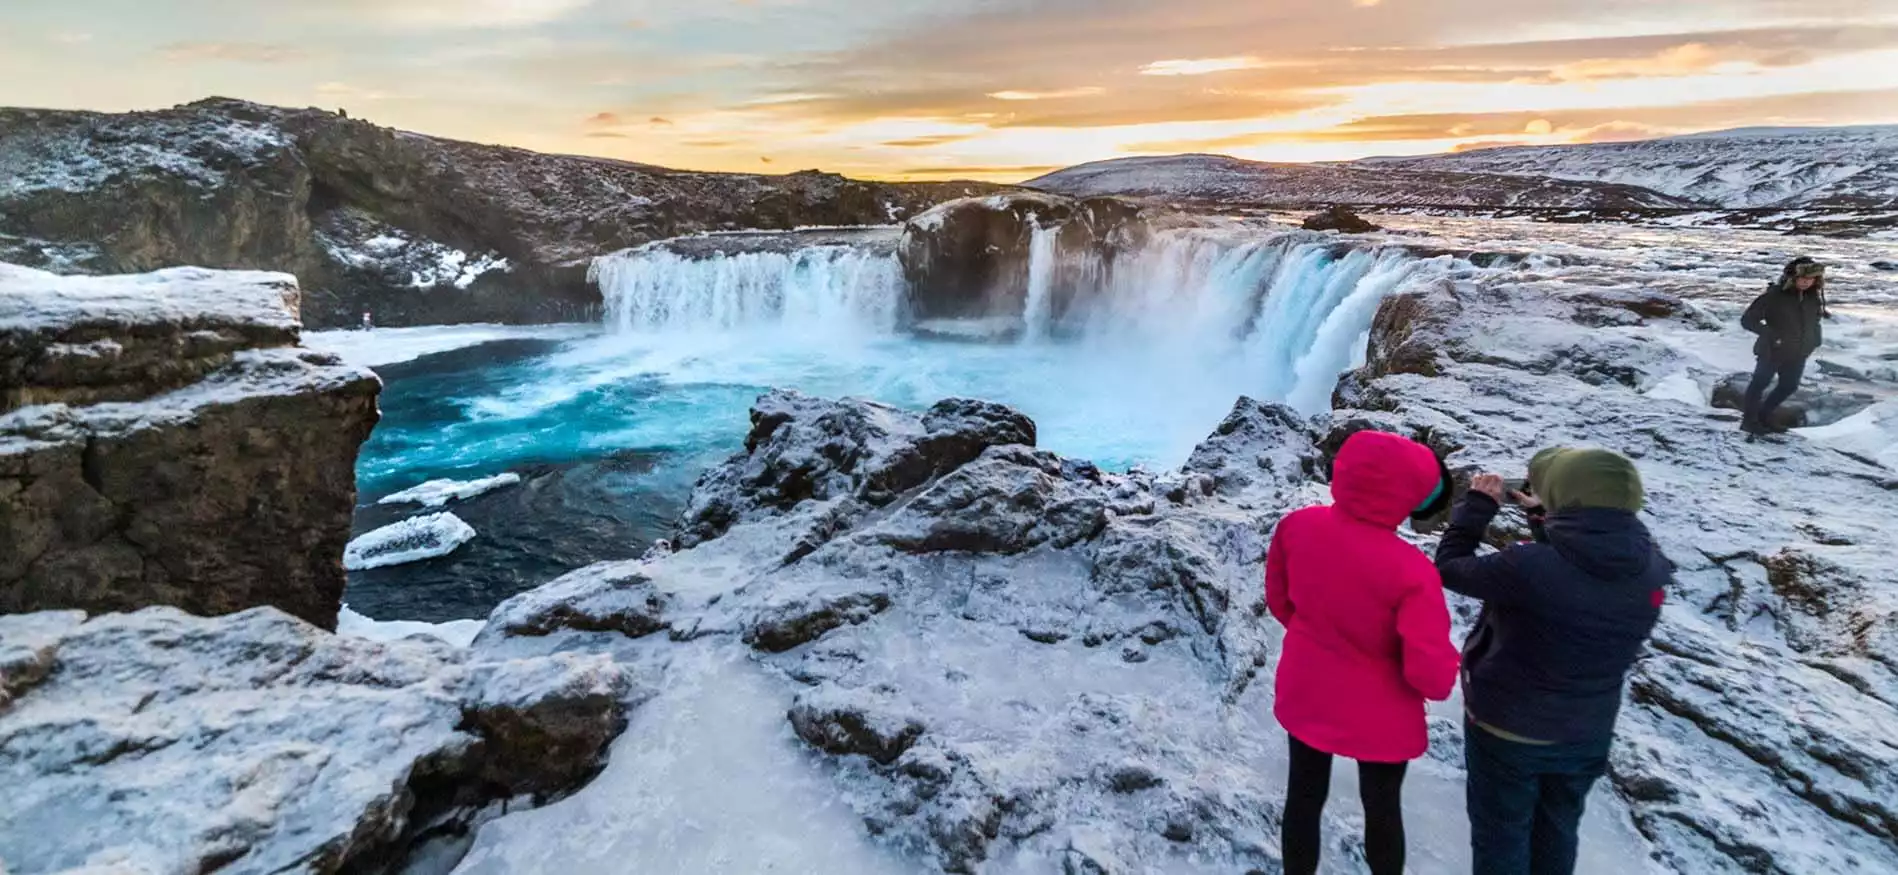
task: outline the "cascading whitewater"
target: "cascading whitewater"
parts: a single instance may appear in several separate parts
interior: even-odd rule
[[[648,332],[726,331],[743,328],[780,326],[827,333],[845,331],[884,333],[894,331],[904,289],[901,266],[893,256],[852,246],[812,246],[787,252],[745,252],[697,259],[658,249],[633,250],[597,259],[590,270],[605,299],[607,325],[619,331]]]
[[[1262,236],[1209,228],[1156,231],[1137,251],[1120,253],[1109,265],[1097,253],[1068,253],[1059,248],[1059,228],[1036,228],[1029,240],[1020,318],[1023,345],[1074,344],[1146,356],[1183,380],[1198,372],[1239,372],[1241,390],[1312,412],[1326,408],[1336,375],[1354,365],[1380,300],[1411,283],[1446,272],[1450,258],[1419,260],[1398,249],[1339,249],[1334,241],[1299,232]],[[766,328],[807,335],[894,335],[907,291],[897,257],[867,248],[823,244],[784,252],[747,252],[692,258],[662,249],[635,250],[599,259],[592,269],[606,299],[608,325],[622,332],[681,333]]]

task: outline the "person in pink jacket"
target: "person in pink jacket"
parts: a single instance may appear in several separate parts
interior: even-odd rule
[[[1282,858],[1286,875],[1312,875],[1319,864],[1321,815],[1327,798],[1334,755],[1357,760],[1364,812],[1366,856],[1373,875],[1397,875],[1404,870],[1405,846],[1400,793],[1408,762],[1423,755],[1428,747],[1425,701],[1448,699],[1460,669],[1441,581],[1431,559],[1395,533],[1407,517],[1425,518],[1441,511],[1450,497],[1448,472],[1431,449],[1397,435],[1362,431],[1347,439],[1334,461],[1331,488],[1334,504],[1298,510],[1281,520],[1274,533],[1266,562],[1266,607],[1286,629],[1277,671],[1274,714],[1288,733],[1291,751],[1287,796],[1282,827]]]

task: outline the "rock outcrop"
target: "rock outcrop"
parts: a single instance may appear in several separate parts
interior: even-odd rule
[[[381,644],[326,633],[267,607],[219,618],[197,618],[168,607],[90,618],[77,611],[0,616],[0,665],[11,701],[0,700],[0,852],[11,872],[376,872],[401,859],[427,834],[460,832],[470,813],[498,799],[555,797],[597,773],[605,743],[621,731],[634,679],[608,656],[580,654],[484,659],[426,638]]]
[[[1358,234],[1379,231],[1380,227],[1358,215],[1348,207],[1340,205],[1331,207],[1304,219],[1301,226],[1306,230],[1317,231],[1337,231],[1349,234]]]
[[[1046,319],[1058,322],[1090,288],[1099,288],[1117,256],[1141,246],[1167,209],[1118,198],[1071,199],[1051,194],[1021,192],[946,202],[908,221],[899,250],[909,288],[909,315],[916,320],[1000,318],[1014,320],[1030,318],[1031,282],[1046,282]],[[1032,271],[1047,271],[1046,276],[1031,276]]]
[[[1813,427],[1830,425],[1867,409],[1879,400],[1877,396],[1866,392],[1853,391],[1805,382],[1775,413],[1771,426],[1782,429]],[[1751,374],[1735,373],[1722,380],[1713,389],[1711,402],[1714,407],[1731,410],[1743,410],[1745,403],[1745,393],[1751,380]]]
[[[288,275],[179,269],[132,277],[66,277],[0,264],[0,373],[8,377],[0,409],[0,613],[66,608],[104,612],[166,603],[200,614],[219,614],[272,604],[317,625],[334,628],[345,580],[340,560],[350,532],[356,453],[378,419],[376,377],[324,354],[297,348],[296,281]]]
[[[860,182],[813,171],[771,176],[687,172],[606,159],[548,155],[395,131],[315,109],[294,110],[215,98],[168,110],[118,114],[0,108],[0,259],[63,273],[133,273],[181,265],[293,272],[305,290],[301,316],[312,328],[355,325],[365,310],[384,326],[469,321],[534,322],[583,320],[600,302],[586,278],[587,258],[647,242],[707,230],[888,223],[919,214],[936,202],[999,189],[979,183],[891,184]]]

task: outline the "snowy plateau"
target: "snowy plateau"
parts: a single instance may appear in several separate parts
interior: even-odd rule
[[[25,337],[0,360],[63,363],[42,380],[57,400],[0,413],[0,505],[47,491],[12,453],[59,448],[74,495],[118,485],[92,436],[198,427],[163,404],[213,393],[273,362],[237,399],[299,413],[300,379],[371,384],[359,364],[399,365],[496,341],[557,347],[533,396],[575,396],[575,372],[657,393],[689,367],[744,386],[792,372],[745,373],[773,334],[798,334],[857,357],[853,392],[755,392],[726,456],[695,475],[665,542],[636,558],[589,564],[505,599],[483,619],[437,624],[341,609],[332,632],[268,606],[190,614],[172,607],[0,615],[0,870],[13,875],[321,872],[487,875],[926,873],[1278,873],[1287,744],[1270,711],[1282,631],[1261,605],[1265,545],[1285,513],[1328,500],[1328,462],[1355,431],[1396,431],[1431,446],[1457,475],[1519,471],[1536,448],[1566,443],[1613,447],[1637,460],[1650,497],[1644,520],[1677,570],[1658,629],[1629,680],[1617,743],[1583,825],[1581,873],[1879,875],[1898,867],[1898,345],[1898,242],[1741,229],[1374,213],[1379,232],[1302,231],[1242,210],[1183,211],[1030,192],[917,208],[903,228],[696,237],[663,246],[622,234],[592,253],[600,324],[528,329],[489,325],[298,335],[287,275],[189,271],[68,283],[37,271],[0,273],[0,337]],[[1507,205],[1683,211],[1766,198],[1786,207],[1888,209],[1891,186],[1840,171],[1746,176],[1723,162],[1712,189],[1663,172],[1607,180],[1556,152],[1531,181],[1500,155],[1444,156],[1447,167],[1317,166],[1293,171],[1300,201],[1431,178]],[[1738,313],[1796,253],[1828,263],[1833,314],[1792,434],[1747,441],[1725,388],[1753,362]],[[458,518],[474,503],[531,494],[534,481],[496,464],[391,494],[406,520],[311,547],[359,569],[469,553],[493,537]],[[1458,699],[1430,708],[1430,746],[1405,785],[1411,873],[1446,875],[1470,870]],[[192,343],[220,311],[218,288],[263,349],[207,347],[201,373],[162,372],[163,392],[89,403],[140,319],[160,319]],[[1069,194],[1205,192],[1256,203],[1256,167],[1193,157],[1062,171]],[[364,223],[345,252],[409,251],[449,288],[498,246],[433,248]],[[1353,772],[1339,768],[1327,812],[1324,873],[1365,871]],[[979,313],[947,296],[962,251],[1003,255]],[[874,398],[979,360],[1001,364],[949,398]],[[641,352],[634,378],[600,366],[620,346],[656,334],[681,339],[670,359]],[[1140,431],[1167,464],[1109,464],[1106,431]],[[63,173],[31,176],[35,192],[89,185],[84,154],[59,152]],[[267,456],[288,426],[216,431],[222,443]],[[1664,141],[1653,164],[1695,161],[1708,141]],[[1762,133],[1758,146],[1883,135]],[[1510,510],[1493,540],[1525,538],[1527,521]],[[143,518],[122,537],[135,548],[165,529]],[[111,527],[111,504],[58,524]],[[113,325],[77,324],[87,300],[110,312]],[[1451,598],[1459,639],[1478,606]],[[208,185],[197,165],[152,169]],[[1435,530],[1422,523],[1403,536],[1429,551]],[[312,434],[341,419],[305,413]],[[349,398],[373,420],[375,395]]]

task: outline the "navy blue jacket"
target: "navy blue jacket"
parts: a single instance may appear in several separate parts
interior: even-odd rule
[[[1589,508],[1552,513],[1542,525],[1545,540],[1522,544],[1489,556],[1474,555],[1490,523],[1500,509],[1492,497],[1472,492],[1457,506],[1435,558],[1446,589],[1482,600],[1485,607],[1465,646],[1463,670],[1464,706],[1477,721],[1519,736],[1558,743],[1602,742],[1612,737],[1626,676],[1657,621],[1672,567],[1635,514],[1622,510]]]

